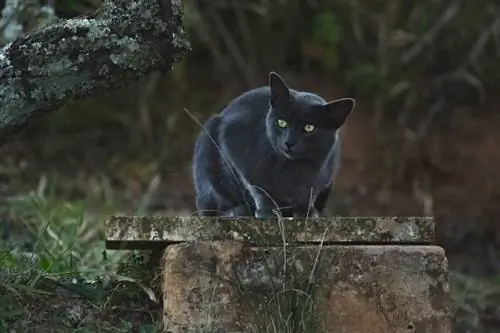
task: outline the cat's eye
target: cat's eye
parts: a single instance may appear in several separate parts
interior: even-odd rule
[[[283,128],[285,128],[287,126],[287,122],[286,121],[282,119],[278,119],[277,123],[278,127]]]
[[[304,131],[309,133],[313,131],[314,131],[315,127],[314,125],[310,124],[304,126]]]

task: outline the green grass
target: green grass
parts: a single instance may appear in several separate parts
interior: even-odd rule
[[[152,278],[141,265],[146,265],[135,252],[105,251],[102,225],[111,207],[95,207],[96,213],[86,211],[84,202],[69,202],[45,196],[41,192],[24,196],[10,197],[0,203],[0,217],[5,237],[0,246],[0,332],[155,332],[158,318],[157,294],[149,286]]]
[[[316,282],[316,278],[318,274],[315,270],[317,261],[312,266],[309,278],[301,279],[304,275],[303,268],[291,265],[286,266],[283,279],[283,284],[279,286],[273,286],[272,296],[265,303],[261,313],[262,319],[259,325],[259,331],[267,333],[320,333],[326,331],[322,319],[322,315],[319,311],[316,296],[317,287]],[[268,269],[267,274],[271,275],[276,274],[273,270]],[[322,251],[319,247],[318,251]]]
[[[474,277],[457,272],[452,272],[450,280],[451,292],[455,305],[455,311],[453,320],[454,332],[461,333],[478,331],[485,332],[499,332],[498,327],[494,322],[498,322],[498,313],[500,310],[500,277],[496,276],[489,278]]]

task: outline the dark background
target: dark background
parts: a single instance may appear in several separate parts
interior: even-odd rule
[[[100,212],[146,213],[160,210],[167,214],[187,214],[195,209],[190,172],[190,162],[194,139],[201,126],[183,110],[188,109],[201,123],[246,89],[267,83],[268,71],[276,71],[294,88],[316,92],[328,99],[352,96],[358,102],[343,131],[343,161],[328,213],[344,215],[432,215],[436,217],[438,241],[447,251],[452,272],[452,288],[459,306],[456,317],[457,332],[485,332],[500,327],[500,294],[496,288],[500,285],[500,135],[499,92],[500,84],[500,3],[493,0],[383,0],[277,1],[254,0],[220,1],[185,0],[185,22],[193,50],[166,75],[151,75],[125,91],[111,91],[106,98],[72,104],[42,119],[0,149],[0,194],[6,197],[42,190],[62,202],[82,202],[86,210]],[[59,17],[70,17],[92,12],[101,5],[99,0],[56,0],[55,7]]]

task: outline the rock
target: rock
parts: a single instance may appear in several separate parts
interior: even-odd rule
[[[164,314],[165,331],[171,333],[240,331],[250,333],[273,331],[277,327],[279,332],[304,331],[332,333],[381,333],[385,332],[450,333],[450,305],[447,264],[443,248],[435,246],[367,245],[302,246],[262,248],[244,246],[241,242],[220,241],[216,242],[188,242],[169,246],[165,251],[163,276]]]
[[[336,217],[305,219],[206,218],[198,217],[125,217],[114,217],[107,221],[106,236],[108,249],[166,247],[163,257],[162,284],[165,332],[175,333],[208,332],[243,332],[247,333],[280,332],[365,333],[451,333],[451,309],[447,261],[443,248],[432,245],[434,238],[434,220],[429,217]]]
[[[270,219],[240,218],[177,217],[116,216],[109,219],[106,223],[106,235],[107,247],[111,249],[140,248],[150,248],[154,246],[165,246],[172,243],[188,241],[204,241],[235,240],[250,244],[259,244],[268,246],[281,245],[285,241],[291,243],[311,243],[315,244],[346,243],[401,243],[430,244],[434,239],[434,221],[432,217],[328,217],[309,219],[278,218]]]
[[[238,291],[234,284],[234,264],[240,262],[234,257],[241,254],[242,244],[227,242],[223,244],[219,242],[200,242],[198,243],[183,243],[168,247],[164,255],[163,283],[162,287],[164,312],[164,322],[165,332],[223,332],[238,331],[240,326],[237,316],[241,313],[239,309],[239,298]]]

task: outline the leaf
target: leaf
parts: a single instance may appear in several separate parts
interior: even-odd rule
[[[32,295],[36,295],[49,296],[54,295],[52,294],[54,293],[43,290],[29,286],[21,284],[13,283],[11,283],[10,286],[15,289],[24,291],[26,293]]]
[[[108,291],[104,290],[82,284],[72,283],[65,283],[57,281],[54,277],[46,276],[47,279],[53,282],[60,287],[77,294],[85,298],[94,302],[99,302],[105,300],[108,295]]]
[[[42,270],[46,272],[50,272],[50,269],[52,265],[50,261],[44,256],[40,256],[39,261],[39,265]]]
[[[112,275],[113,279],[119,282],[131,282],[136,284],[137,285],[149,296],[150,300],[154,302],[154,303],[158,303],[158,301],[155,295],[153,290],[145,285],[139,281],[135,279],[119,275]]]

